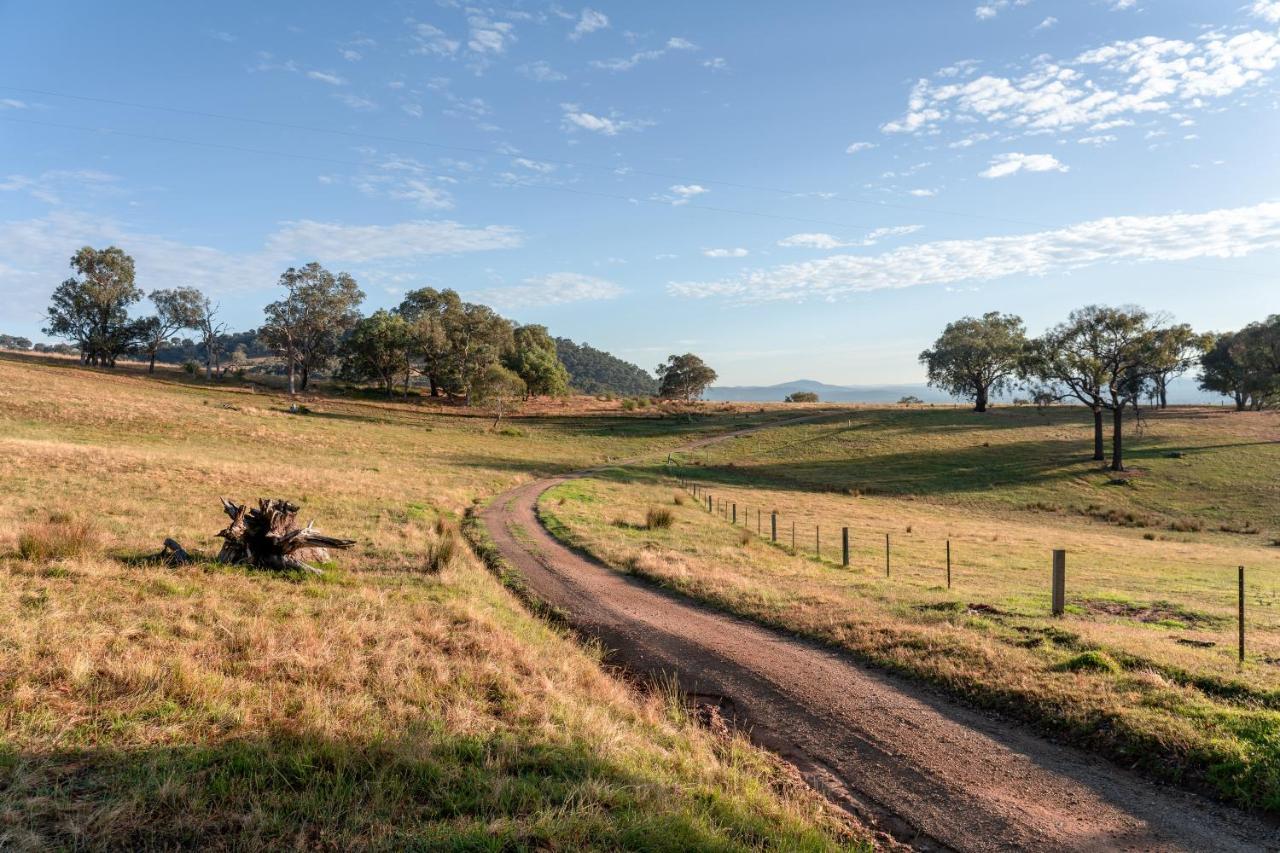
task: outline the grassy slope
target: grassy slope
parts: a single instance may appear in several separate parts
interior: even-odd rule
[[[1245,519],[1273,531],[1280,445],[1255,443],[1278,435],[1276,415],[1206,416],[1174,412],[1150,423],[1134,457],[1144,469],[1134,486],[1112,486],[1087,463],[1060,462],[1071,474],[1036,477],[1003,460],[1057,432],[1077,437],[1058,449],[1065,457],[1088,451],[1088,423],[1058,411],[1042,422],[1033,414],[1005,411],[991,418],[925,411],[917,413],[859,411],[848,423],[785,427],[700,451],[685,470],[718,500],[734,502],[754,533],[757,510],[780,512],[780,548],[684,501],[670,530],[638,529],[648,507],[673,504],[673,488],[658,467],[622,470],[561,486],[543,500],[543,513],[553,528],[621,570],[642,574],[725,608],[843,646],[871,661],[930,680],[975,703],[1004,710],[1159,775],[1201,785],[1242,804],[1280,810],[1280,559],[1268,536],[1169,530],[1155,520],[1197,517]],[[1049,550],[1055,546],[1069,549],[1069,614],[1064,620],[1047,617]],[[1251,567],[1247,598],[1250,656],[1243,669],[1234,662],[1235,565]],[[1093,501],[1148,521],[1148,528],[1110,524],[1082,511]],[[853,572],[839,569],[839,528],[853,530]],[[1238,451],[1253,476],[1248,484],[1227,477]],[[953,590],[945,589],[945,540],[953,545]],[[884,578],[884,533],[892,535],[893,575]],[[823,530],[823,559],[813,557],[815,523]],[[863,430],[875,438],[869,445],[854,444],[847,435]],[[928,445],[927,466],[903,463]],[[799,555],[789,553],[791,522],[796,521]],[[1180,459],[1166,458],[1167,447],[1192,448]],[[873,490],[874,496],[843,495],[844,488]],[[958,457],[948,490],[948,452]],[[1028,504],[1063,507],[1061,511],[1029,510]],[[994,460],[992,465],[971,463],[978,454]]]
[[[0,358],[0,649],[0,847],[319,847],[503,849],[526,847],[761,848],[823,849],[864,843],[770,758],[740,739],[713,736],[690,721],[671,697],[642,696],[602,671],[595,657],[526,612],[464,551],[440,574],[423,573],[424,553],[441,539],[436,520],[456,517],[469,502],[538,472],[597,462],[672,443],[672,423],[605,418],[549,418],[521,424],[522,436],[491,435],[480,420],[424,415],[413,406],[319,400],[308,416],[289,416],[278,398],[15,358]],[[361,540],[323,580],[280,579],[203,563],[175,571],[138,561],[169,534],[207,554],[216,548],[220,494],[243,498],[277,494],[299,500],[324,529]],[[79,556],[23,561],[14,553],[20,532],[40,527],[50,509],[95,519],[100,542]],[[713,418],[685,430],[718,428]]]

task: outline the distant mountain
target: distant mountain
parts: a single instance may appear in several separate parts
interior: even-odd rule
[[[646,396],[656,394],[658,387],[656,378],[638,366],[584,343],[579,345],[567,338],[556,338],[557,354],[569,373],[571,387],[583,393],[592,395],[610,393],[620,396]]]
[[[720,402],[780,402],[796,391],[808,391],[816,393],[822,402],[845,403],[894,403],[906,396],[914,396],[927,403],[950,403],[956,401],[951,396],[923,384],[865,385],[842,386],[802,379],[768,386],[713,386],[706,391],[703,399]],[[1218,395],[1199,391],[1195,378],[1183,377],[1170,383],[1169,402],[1173,404],[1217,404],[1224,399]],[[1024,393],[1015,393],[1006,397],[1028,396]]]

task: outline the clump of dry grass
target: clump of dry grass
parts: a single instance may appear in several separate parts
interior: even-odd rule
[[[101,546],[101,536],[91,520],[77,517],[69,513],[50,513],[46,521],[27,525],[18,535],[18,552],[23,559],[31,561],[44,561],[89,555]]]
[[[753,534],[747,529],[744,528],[739,530],[738,539],[740,545],[744,547],[749,546],[755,538]]]
[[[663,507],[650,507],[646,513],[645,527],[650,530],[663,529],[667,529],[672,526],[674,519],[674,515],[670,509]]]
[[[673,497],[673,503],[677,506],[684,506],[686,502],[685,496],[682,493],[676,492]]]

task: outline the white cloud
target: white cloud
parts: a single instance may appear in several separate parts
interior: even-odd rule
[[[521,74],[537,82],[555,82],[567,79],[565,74],[554,69],[548,62],[541,60],[521,65],[517,69]]]
[[[1019,7],[1028,5],[1032,0],[990,0],[975,7],[975,17],[979,20],[989,20],[998,16],[1001,11],[1012,6]]]
[[[703,255],[709,258],[738,258],[747,256],[749,253],[747,249],[740,247],[734,248],[711,248],[703,250]]]
[[[571,132],[576,129],[582,129],[608,136],[614,136],[623,131],[640,129],[651,122],[621,119],[615,112],[608,116],[600,116],[581,110],[577,104],[564,103],[560,105],[564,113],[562,117],[562,128]]]
[[[697,50],[698,46],[687,39],[680,37],[670,37],[666,43],[666,49],[671,50]]]
[[[1026,154],[1018,152],[997,155],[991,160],[987,169],[980,173],[981,177],[992,179],[1010,176],[1023,171],[1030,172],[1046,172],[1050,171],[1069,172],[1069,167],[1059,161],[1052,154]]]
[[[816,260],[747,271],[737,277],[707,282],[672,282],[667,288],[674,294],[691,298],[718,296],[750,301],[832,299],[870,290],[978,282],[1016,275],[1046,276],[1102,263],[1133,263],[1240,257],[1263,250],[1280,249],[1280,203],[1268,202],[1248,207],[1215,210],[1208,213],[1106,218],[1030,234],[916,244],[875,255],[839,254]]]
[[[859,141],[849,144],[845,150],[845,154],[854,154],[863,151],[875,148],[877,144],[863,141]]]
[[[1118,42],[1084,52],[1062,63],[1041,55],[1021,76],[1005,77],[988,74],[955,83],[945,69],[912,85],[905,114],[881,126],[884,133],[935,133],[947,122],[966,123],[982,121],[1027,132],[1056,132],[1084,125],[1096,125],[1148,115],[1209,107],[1209,100],[1221,98],[1264,80],[1280,63],[1280,34],[1253,30],[1229,35],[1210,31],[1191,41],[1150,37]]]
[[[519,230],[504,226],[471,227],[447,220],[417,220],[388,225],[355,226],[308,220],[284,222],[283,227],[268,239],[266,248],[269,253],[298,259],[316,257],[324,258],[331,262],[366,263],[384,260],[409,259],[517,247],[523,243]]]
[[[1077,143],[1098,146],[1103,146],[1117,141],[1118,137],[1112,134],[1101,134],[1099,135],[1088,136],[1077,139]]]
[[[377,103],[367,98],[347,93],[335,93],[334,97],[353,110],[362,111],[367,111],[377,109]]]
[[[684,185],[679,184],[670,186],[670,190],[676,198],[671,202],[676,205],[685,204],[691,199],[710,191],[706,188],[698,184]]]
[[[1047,30],[1057,25],[1059,22],[1058,18],[1052,16],[1048,16],[1033,28],[1033,32],[1038,32]]]
[[[338,86],[345,85],[347,81],[339,75],[329,72],[313,70],[306,72],[306,76],[311,79],[326,83],[330,85]]]
[[[797,233],[778,241],[777,245],[784,247],[794,247],[826,250],[849,247],[865,247],[874,245],[887,238],[911,234],[921,229],[921,225],[908,225],[876,228],[859,241],[843,241],[832,235],[825,233]]]
[[[543,174],[548,174],[555,171],[556,167],[554,164],[538,161],[522,157],[517,157],[512,161],[517,165],[528,170]]]
[[[1250,10],[1252,14],[1274,24],[1280,24],[1280,0],[1255,0]]]
[[[431,55],[444,58],[455,56],[460,46],[460,41],[449,37],[444,31],[428,23],[418,22],[411,18],[406,21],[410,28],[410,38],[414,45],[410,52],[419,55]]]
[[[91,169],[59,169],[46,171],[34,176],[11,174],[0,178],[0,193],[9,192],[25,193],[33,198],[51,205],[60,205],[69,197],[80,197],[120,192],[118,186],[119,178],[111,174]]]
[[[340,56],[345,60],[351,62],[356,62],[363,59],[363,54],[356,50],[349,48],[340,48],[339,51]]]
[[[610,27],[609,20],[605,14],[589,8],[584,8],[573,30],[569,35],[570,39],[577,40],[586,34]]]
[[[589,62],[590,67],[617,72],[631,70],[643,62],[656,60],[664,56],[671,51],[694,51],[698,49],[697,45],[686,39],[679,37],[670,37],[663,48],[645,50],[636,52],[627,57],[604,60],[593,60]]]
[[[481,298],[503,307],[525,307],[611,299],[625,294],[624,288],[614,282],[594,276],[569,272],[556,272],[541,276],[528,278],[518,285],[488,289],[480,293]]]
[[[728,66],[726,59],[722,57],[714,57],[702,61],[702,66],[715,71],[725,70]]]
[[[926,198],[937,196],[937,190],[933,189],[919,188],[908,190],[908,194],[915,197]]]
[[[468,49],[478,54],[501,54],[505,52],[509,44],[515,41],[514,25],[505,21],[494,21],[482,15],[473,15],[468,18],[469,29]]]

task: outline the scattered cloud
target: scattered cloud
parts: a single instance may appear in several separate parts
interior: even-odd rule
[[[727,60],[722,57],[714,57],[702,61],[702,67],[715,71],[727,70],[728,66]]]
[[[853,154],[878,147],[875,143],[861,141],[850,143],[845,150],[845,154]]]
[[[937,189],[919,188],[908,190],[909,195],[920,198],[927,198],[937,196]]]
[[[565,74],[554,69],[548,62],[540,60],[518,66],[517,71],[524,76],[537,82],[555,82],[567,79]]]
[[[1011,176],[1020,172],[1044,172],[1053,171],[1066,173],[1070,169],[1051,154],[1026,154],[1018,152],[997,155],[991,160],[987,169],[980,173],[981,177],[992,179]]]
[[[584,8],[574,28],[569,35],[570,39],[577,40],[590,33],[607,28],[611,25],[605,14],[589,8]]]
[[[880,126],[883,133],[933,134],[949,123],[965,124],[984,122],[1030,133],[1053,132],[1152,115],[1209,107],[1211,102],[1263,81],[1280,63],[1280,34],[1251,30],[1229,35],[1212,30],[1191,41],[1151,37],[1114,42],[1059,63],[1044,55],[1033,60],[1029,69],[1015,78],[986,74],[956,83],[947,68],[914,83],[905,114]]]
[[[577,104],[563,103],[562,127],[570,133],[578,128],[607,136],[614,136],[624,131],[641,129],[652,122],[622,119],[615,111],[608,116],[601,116],[583,111]]]
[[[0,98],[0,109],[28,109],[28,104],[21,100],[10,98]]]
[[[794,234],[777,242],[780,247],[794,247],[827,250],[850,247],[868,247],[876,244],[887,238],[911,234],[922,229],[921,225],[908,225],[876,228],[860,240],[845,241],[826,233],[804,233]]]
[[[281,229],[269,237],[265,250],[272,254],[300,259],[324,258],[333,263],[365,263],[384,260],[408,259],[519,247],[524,242],[519,230],[505,226],[469,227],[450,220],[418,220],[386,225],[353,226],[338,223],[300,220],[284,222]]]
[[[603,60],[593,60],[589,62],[590,67],[617,72],[630,70],[644,62],[656,60],[673,51],[694,51],[698,49],[697,45],[686,39],[679,37],[670,37],[663,48],[658,48],[638,51],[626,57]]]
[[[1105,218],[1029,234],[915,244],[875,255],[838,254],[813,261],[749,270],[734,278],[703,282],[672,282],[667,289],[675,295],[694,298],[718,296],[757,302],[787,300],[834,299],[865,291],[926,285],[951,285],[984,281],[1015,275],[1046,276],[1103,263],[1177,262],[1206,258],[1233,258],[1280,247],[1280,202],[1268,202],[1247,207],[1223,209],[1203,213]]]
[[[444,58],[455,56],[461,45],[460,40],[449,37],[445,32],[434,25],[409,18],[406,22],[410,29],[409,36],[412,46],[410,53],[418,55],[429,55]]]
[[[673,195],[671,202],[674,205],[678,205],[687,204],[689,200],[706,193],[711,192],[706,188],[697,184],[686,185],[678,184],[670,187],[670,191]]]
[[[339,86],[345,85],[347,81],[341,76],[331,72],[313,70],[305,72],[307,77],[330,85]]]
[[[556,272],[541,276],[527,278],[517,285],[487,289],[480,294],[481,298],[503,307],[528,307],[612,299],[625,294],[624,288],[614,282],[594,276],[569,272]]]
[[[711,248],[703,250],[703,255],[709,258],[739,258],[747,256],[750,252],[746,249],[739,246],[734,248]]]
[[[477,54],[504,54],[509,44],[516,40],[514,25],[507,21],[494,21],[482,15],[473,15],[468,18],[469,34],[467,45],[468,49]]]
[[[1047,16],[1038,24],[1033,28],[1033,32],[1041,32],[1052,28],[1059,23],[1059,19],[1053,16]]]
[[[362,111],[368,111],[377,109],[377,103],[367,98],[348,93],[335,93],[334,97],[353,110]]]
[[[670,37],[666,44],[666,49],[671,50],[684,50],[689,51],[698,50],[698,46],[687,39],[680,37]]]
[[[1017,7],[1029,5],[1032,0],[990,0],[975,7],[975,17],[979,20],[989,20],[995,18],[1004,10],[1012,6]]]
[[[1273,24],[1280,24],[1280,0],[1255,0],[1250,9],[1252,14]]]

